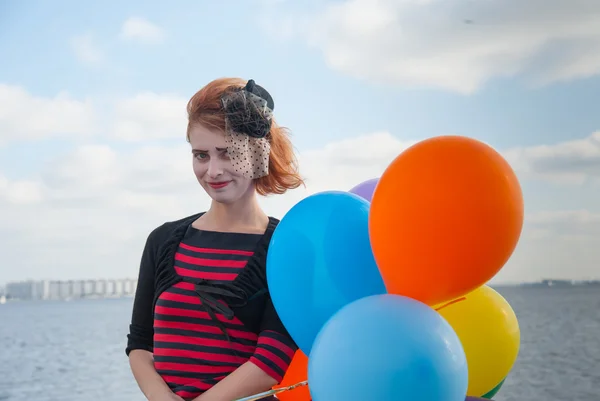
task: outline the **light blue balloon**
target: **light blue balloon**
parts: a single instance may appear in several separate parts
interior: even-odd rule
[[[452,328],[441,315],[428,306],[411,298],[389,294],[366,297],[349,304],[333,316],[323,327],[316,339],[309,357],[308,376],[312,401],[396,401],[400,400],[421,401],[464,401],[467,393],[468,379],[467,361],[461,342]]]
[[[267,279],[272,300],[280,319],[296,343],[305,354],[309,354],[315,337],[325,322],[342,307],[353,301],[370,295],[387,293],[371,249],[368,228],[369,203],[357,195],[341,191],[327,191],[310,196],[297,203],[281,220],[273,234],[267,256]]]

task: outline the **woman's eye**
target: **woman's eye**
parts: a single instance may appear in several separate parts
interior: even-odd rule
[[[195,156],[198,160],[203,160],[209,156],[205,153],[196,153]]]

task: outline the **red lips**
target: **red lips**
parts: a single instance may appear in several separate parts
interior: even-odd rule
[[[223,188],[229,184],[230,182],[231,181],[227,181],[225,182],[209,182],[208,185],[215,189],[218,189]]]

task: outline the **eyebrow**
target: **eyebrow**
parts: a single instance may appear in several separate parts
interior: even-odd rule
[[[193,153],[200,152],[208,153],[208,150],[200,149],[192,149],[192,151]],[[219,151],[225,151],[228,149],[226,148],[221,148],[217,147],[216,150]]]

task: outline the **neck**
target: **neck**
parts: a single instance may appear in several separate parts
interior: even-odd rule
[[[268,217],[261,208],[258,202],[255,192],[253,191],[237,202],[232,204],[226,204],[213,201],[210,208],[203,217],[206,223],[211,226],[224,230],[257,230],[262,231],[268,223]]]

